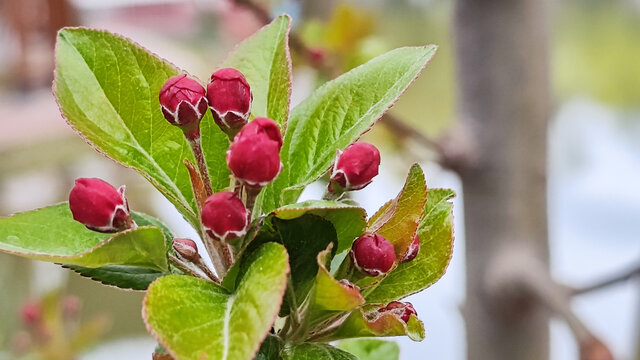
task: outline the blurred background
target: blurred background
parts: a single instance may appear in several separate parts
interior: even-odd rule
[[[638,264],[640,257],[640,0],[558,0],[549,2],[546,28],[550,104],[546,149],[548,235],[551,273],[560,282],[578,287]],[[194,236],[175,209],[141,177],[94,152],[63,122],[50,89],[54,66],[53,49],[57,30],[63,26],[89,26],[123,34],[205,81],[232,46],[263,25],[249,10],[229,0],[0,0],[0,216],[65,201],[76,177],[100,177],[115,185],[126,184],[131,207],[162,218],[177,235]],[[402,127],[377,125],[364,139],[378,144],[383,155],[380,176],[366,189],[353,195],[371,214],[400,190],[408,167],[415,161],[424,167],[429,187],[451,187],[459,194],[455,200],[456,239],[453,260],[444,278],[427,290],[410,298],[427,328],[427,338],[420,344],[401,338],[401,359],[474,359],[467,352],[465,324],[462,308],[465,302],[465,231],[463,205],[465,194],[460,177],[438,161],[438,155],[422,139],[443,139],[459,124],[459,97],[454,2],[443,0],[275,0],[258,2],[272,14],[291,13],[295,31],[310,49],[313,56],[294,56],[294,106],[330,76],[318,63],[329,64],[334,71],[343,72],[395,47],[436,43],[440,49],[427,69],[391,111]],[[148,359],[156,344],[145,331],[140,315],[141,293],[107,288],[59,267],[0,254],[0,359],[68,359]],[[640,283],[626,281],[577,297],[571,303],[573,311],[598,338],[608,345],[616,359],[640,359]],[[563,320],[551,320],[550,359],[578,359],[578,345]],[[46,304],[47,329],[34,330],[28,322],[34,317],[32,304]],[[71,329],[63,339],[44,341],[42,331],[56,332],[60,327]],[[314,184],[302,196],[319,198],[323,190],[322,184]]]

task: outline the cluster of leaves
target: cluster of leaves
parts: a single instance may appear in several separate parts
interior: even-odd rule
[[[348,201],[311,201],[296,203],[303,189],[328,170],[338,149],[344,149],[375,123],[419,74],[436,51],[434,46],[400,48],[386,53],[320,87],[289,113],[291,86],[291,65],[288,46],[289,16],[280,16],[236,48],[221,66],[238,68],[246,77],[254,94],[252,116],[268,116],[280,125],[285,137],[280,156],[284,166],[278,178],[261,192],[253,210],[254,235],[220,285],[198,278],[182,275],[166,261],[173,235],[160,221],[144,214],[132,212],[138,228],[111,234],[94,233],[72,219],[68,204],[64,203],[0,219],[0,251],[34,259],[58,263],[92,279],[124,289],[146,290],[142,313],[147,327],[173,358],[186,359],[293,359],[355,359],[355,355],[327,344],[335,340],[364,337],[407,335],[417,341],[424,337],[423,323],[412,315],[407,324],[394,314],[371,316],[379,306],[423,290],[442,277],[452,252],[452,190],[427,189],[422,169],[414,164],[400,193],[368,219],[363,208]],[[167,79],[183,71],[126,39],[104,31],[76,28],[62,30],[58,36],[55,93],[65,119],[90,145],[122,165],[135,169],[165,195],[195,228],[200,228],[198,210],[184,160],[194,158],[180,130],[167,123],[160,112],[157,93]],[[391,273],[373,278],[345,271],[350,260],[346,255],[355,238],[366,232],[378,232],[393,244],[397,254],[403,254],[417,232],[422,245],[418,255],[412,262],[395,264]],[[229,186],[229,174],[224,157],[230,142],[207,113],[201,124],[203,150],[214,192]],[[343,349],[364,355],[379,348],[397,358],[397,348],[371,341],[344,344]],[[354,288],[338,281],[346,278],[358,285]]]

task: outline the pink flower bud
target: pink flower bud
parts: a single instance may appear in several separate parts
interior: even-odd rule
[[[125,190],[123,185],[117,190],[109,184],[98,178],[80,178],[75,181],[75,186],[71,191],[69,197],[69,206],[75,220],[83,224],[88,228],[95,231],[109,233],[120,231],[131,225],[131,219],[128,204],[124,194]]]
[[[398,301],[392,301],[385,307],[378,309],[380,313],[390,312],[398,316],[407,324],[412,314],[417,316],[417,313],[410,302],[403,303]]]
[[[169,78],[163,86],[159,94],[159,100],[163,114],[167,121],[173,125],[179,126],[184,130],[191,130],[198,129],[200,121],[205,114],[207,109],[207,100],[204,87],[195,80],[188,77],[184,74]]]
[[[420,248],[420,243],[418,235],[416,234],[412,242],[409,246],[405,254],[401,260],[401,262],[407,262],[411,261],[416,257],[419,252]]]
[[[380,162],[380,155],[378,149],[374,146],[368,143],[358,142],[347,147],[343,152],[339,152],[336,160],[333,166],[331,176],[329,188],[331,192],[358,190],[367,186],[378,173],[378,169]]]
[[[200,258],[197,247],[196,243],[191,239],[179,238],[174,238],[172,242],[172,246],[175,251],[179,256],[188,261],[193,262],[197,262]]]
[[[350,289],[355,290],[360,290],[360,288],[359,287],[348,280],[347,279],[343,279],[339,281],[340,284]]]
[[[227,163],[231,171],[238,181],[250,187],[260,188],[265,186],[274,180],[279,174],[282,168],[282,164],[280,160],[280,149],[282,141],[278,127],[273,121],[265,118],[258,118],[250,123],[236,136],[227,153],[226,157]]]
[[[270,139],[278,143],[279,148],[281,148],[283,141],[281,133],[279,128],[277,124],[272,120],[268,118],[264,117],[258,117],[253,120],[243,127],[238,136],[243,137],[255,136],[261,134],[266,135]]]
[[[25,325],[32,326],[40,322],[42,318],[42,310],[41,305],[37,302],[30,301],[23,304],[20,313],[22,321]]]
[[[215,122],[223,131],[231,136],[236,134],[247,122],[251,108],[251,104],[253,97],[248,83],[242,73],[235,69],[231,68],[224,68],[214,72],[211,76],[211,80],[207,87],[207,97],[213,116]]]
[[[224,242],[244,236],[249,224],[249,213],[239,198],[233,192],[221,192],[212,195],[205,201],[202,211],[201,218],[205,231],[213,238],[218,239]]]
[[[387,273],[392,267],[396,259],[393,245],[386,240],[383,236],[376,234],[365,234],[354,241],[350,254],[353,262],[358,269],[371,276],[376,276]]]

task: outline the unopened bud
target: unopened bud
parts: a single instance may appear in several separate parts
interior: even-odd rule
[[[359,287],[348,280],[347,279],[343,279],[338,282],[341,284],[341,285],[353,290],[360,290],[360,288]]]
[[[261,118],[254,126],[255,120],[246,126],[247,130],[243,129],[235,138],[228,151],[226,157],[227,163],[232,173],[238,181],[250,187],[259,188],[265,186],[274,180],[279,174],[282,168],[282,164],[280,160],[280,149],[282,141],[278,127],[271,119]]]
[[[213,238],[218,239],[224,242],[241,237],[245,235],[249,224],[249,213],[240,199],[233,192],[221,192],[212,195],[206,200],[203,206],[201,217],[202,223],[206,232]]]
[[[418,235],[416,233],[413,240],[409,246],[405,254],[401,260],[401,262],[407,262],[411,261],[416,257],[419,252],[420,248],[420,243]]]
[[[172,242],[172,246],[176,253],[182,258],[190,262],[196,263],[200,258],[196,244],[193,240],[184,238],[174,238]]]
[[[332,169],[329,189],[332,193],[344,191],[358,190],[363,188],[368,185],[377,174],[380,162],[380,155],[378,149],[374,146],[368,143],[358,142],[347,147],[343,152],[339,152]]]
[[[200,121],[205,114],[207,109],[207,100],[204,87],[195,80],[188,77],[184,74],[172,77],[166,81],[159,94],[159,99],[163,115],[167,121],[173,125],[181,127],[185,133],[198,130]]]
[[[235,135],[247,122],[250,114],[252,99],[253,99],[249,84],[242,73],[235,69],[231,68],[225,68],[214,72],[211,76],[211,80],[207,87],[207,97],[212,113],[214,120],[221,130],[231,136]]]
[[[243,127],[239,134],[236,136],[241,137],[255,137],[259,135],[265,135],[270,139],[278,143],[278,147],[281,148],[283,141],[281,133],[279,128],[277,124],[272,120],[268,118],[264,117],[258,117],[253,120]]]
[[[392,267],[396,259],[393,245],[382,236],[377,234],[365,234],[354,241],[350,255],[356,267],[363,272],[371,276],[376,276],[387,273]]]
[[[417,316],[417,313],[413,307],[411,303],[407,302],[405,303],[397,301],[392,301],[386,306],[377,310],[381,313],[389,312],[394,314],[398,316],[407,324],[411,315]]]
[[[120,231],[130,226],[132,222],[128,205],[125,195],[125,187],[122,186],[118,189],[98,178],[80,178],[75,181],[75,186],[71,191],[69,197],[69,206],[75,220],[83,224],[88,228],[95,231],[107,233],[111,233]]]

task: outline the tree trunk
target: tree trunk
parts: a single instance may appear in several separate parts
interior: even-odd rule
[[[466,320],[468,359],[490,360],[503,359],[536,360],[549,358],[548,314],[532,300],[517,291],[497,294],[487,290],[493,279],[488,275],[509,248],[517,247],[540,259],[548,267],[546,188],[546,135],[549,112],[549,84],[546,0],[456,0],[455,25],[460,97],[460,121],[471,134],[473,152],[468,164],[460,170],[464,192],[466,238],[467,298],[464,310]]]

